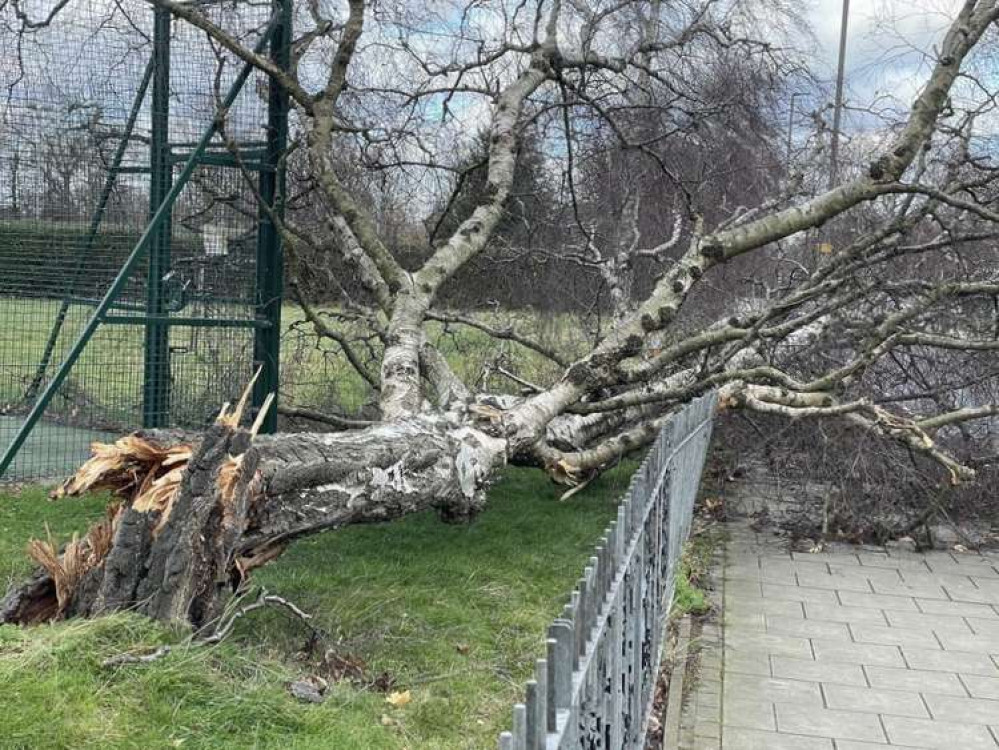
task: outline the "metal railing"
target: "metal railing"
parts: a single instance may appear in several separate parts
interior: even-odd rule
[[[526,684],[526,700],[513,708],[513,730],[500,734],[499,750],[640,750],[644,745],[662,655],[664,631],[673,597],[677,565],[691,525],[694,504],[710,438],[717,395],[711,392],[687,405],[665,425],[630,483],[615,520],[610,524],[564,608],[548,629],[546,658],[536,661],[535,678]]]

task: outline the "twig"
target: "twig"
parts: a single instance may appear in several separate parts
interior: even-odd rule
[[[268,593],[266,589],[261,588],[255,601],[233,611],[231,615],[221,620],[213,633],[209,636],[200,640],[201,643],[207,645],[219,643],[231,633],[237,621],[252,612],[270,605],[276,605],[282,607],[306,624],[314,634],[322,636],[322,632],[310,623],[312,616],[282,597]]]
[[[595,471],[591,476],[582,481],[578,484],[571,488],[560,496],[559,501],[564,502],[571,498],[572,496],[586,488],[598,474]]]
[[[211,645],[218,644],[230,635],[237,621],[253,611],[275,605],[283,608],[305,624],[312,631],[313,637],[323,638],[326,634],[320,629],[311,624],[312,616],[281,596],[271,594],[265,589],[261,588],[255,600],[251,603],[237,609],[220,621],[212,634],[204,638],[196,638],[196,634],[188,638],[185,645]],[[111,657],[102,662],[102,666],[107,668],[130,664],[148,664],[156,661],[171,653],[175,646],[165,645],[150,653],[141,655],[126,653]]]
[[[172,646],[165,645],[158,648],[151,653],[140,655],[126,653],[111,657],[102,662],[102,667],[108,668],[128,664],[147,664],[156,661],[172,652]]]
[[[282,406],[278,406],[278,413],[287,417],[307,419],[313,421],[326,424],[344,429],[358,429],[370,426],[377,423],[369,420],[352,419],[317,411],[312,409]]]
[[[542,393],[544,389],[540,386],[525,379],[507,370],[500,364],[490,367],[498,373],[506,377],[529,391],[533,393]]]
[[[426,316],[429,320],[433,320],[447,324],[459,324],[477,329],[496,339],[512,341],[534,351],[562,367],[567,367],[570,363],[553,349],[515,331],[512,325],[502,328],[493,327],[472,317],[435,311],[429,311]]]
[[[262,406],[259,410],[255,420],[250,431],[251,436],[256,436],[262,426],[267,414],[275,399],[275,393],[272,392],[267,394]]]

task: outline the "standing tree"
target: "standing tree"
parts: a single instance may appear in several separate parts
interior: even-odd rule
[[[203,436],[165,433],[133,436],[101,449],[62,489],[66,495],[111,486],[121,498],[103,522],[61,551],[36,543],[41,569],[0,603],[0,621],[27,622],[127,608],[201,628],[216,619],[231,587],[300,537],[354,523],[385,521],[432,507],[449,519],[467,519],[483,505],[486,487],[507,462],[540,467],[561,483],[578,483],[648,442],[678,405],[718,387],[723,409],[749,409],[795,417],[833,417],[895,440],[938,463],[954,483],[975,473],[946,450],[946,428],[998,413],[995,401],[929,413],[917,403],[890,402],[871,385],[885,363],[923,351],[983,352],[999,349],[990,310],[999,292],[999,266],[985,244],[996,236],[995,169],[977,139],[980,115],[994,105],[973,69],[999,15],[998,0],[965,0],[938,44],[927,77],[904,119],[886,132],[864,171],[826,191],[804,194],[800,182],[730,209],[691,200],[680,246],[660,264],[643,299],[621,299],[614,325],[584,355],[571,357],[511,331],[494,331],[558,362],[560,375],[523,396],[475,392],[455,374],[426,333],[443,287],[486,248],[506,217],[523,130],[553,122],[552,156],[568,161],[597,129],[564,125],[570,114],[582,112],[618,137],[621,149],[663,162],[671,122],[686,135],[735,116],[704,71],[733,56],[754,60],[754,82],[787,76],[796,63],[786,51],[754,38],[754,28],[775,29],[783,4],[761,0],[674,3],[586,0],[453,5],[349,2],[344,16],[326,16],[327,4],[302,3],[304,28],[290,72],[279,69],[204,16],[197,4],[152,0],[283,85],[295,105],[297,141],[313,191],[308,226],[296,225],[294,211],[280,227],[292,264],[336,252],[365,289],[350,307],[385,342],[375,372],[344,341],[345,353],[377,393],[378,419],[364,424],[340,419],[337,432],[259,436],[238,427],[242,409],[224,415]],[[418,268],[403,268],[384,236],[364,190],[349,187],[339,157],[354,152],[372,171],[396,170],[400,184],[450,169],[455,110],[471,118],[476,110],[489,121],[484,186],[447,238],[435,238]],[[717,282],[724,270],[740,262],[744,274],[766,267],[767,293],[751,309]],[[823,228],[841,238],[830,252],[813,251],[811,233]],[[624,197],[624,216],[641,216],[643,202]],[[780,273],[753,261],[764,253],[781,260]],[[989,260],[974,264],[959,261],[966,252]]]

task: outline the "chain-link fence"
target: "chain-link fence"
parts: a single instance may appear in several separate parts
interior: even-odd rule
[[[235,398],[261,363],[267,365],[261,390],[275,386],[277,351],[273,331],[280,308],[280,249],[256,198],[274,199],[284,119],[266,76],[253,72],[202,33],[139,0],[71,0],[53,17],[25,15],[21,3],[0,7],[0,223],[0,418],[0,450],[7,450],[6,481],[63,475],[86,455],[90,441],[143,426],[200,426],[210,420],[223,402]],[[288,39],[287,19],[276,4],[199,4],[202,12],[245,44],[275,53]],[[221,129],[214,124],[228,95],[230,101]]]

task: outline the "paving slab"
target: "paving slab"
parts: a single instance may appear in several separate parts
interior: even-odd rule
[[[903,657],[899,646],[831,641],[818,639],[811,640],[815,660],[819,662],[846,663],[860,665],[906,667]]]
[[[867,686],[868,682],[862,666],[854,664],[829,663],[781,657],[772,657],[773,676],[777,677],[826,683],[859,686]]]
[[[848,626],[853,640],[858,643],[901,646],[905,645],[924,648],[937,649],[941,648],[940,642],[932,631],[879,625],[863,624],[856,624]]]
[[[999,678],[978,676],[976,675],[964,675],[961,679],[968,692],[972,697],[999,700]]]
[[[971,628],[966,618],[958,616],[929,614],[920,612],[887,611],[885,615],[888,624],[893,627],[922,630],[938,634],[955,633],[966,633],[971,632]]]
[[[831,622],[811,619],[784,617],[777,615],[764,617],[767,632],[809,638],[819,638],[836,641],[851,641],[852,637],[849,626],[843,623]]]
[[[999,634],[999,619],[988,617],[969,617],[964,618],[965,622],[974,633],[979,634]]]
[[[825,684],[823,690],[826,705],[830,708],[869,713],[925,718],[930,718],[929,710],[921,695],[914,692]],[[956,700],[966,700],[963,698],[955,698],[951,696],[936,696],[942,698],[952,698]]]
[[[838,594],[841,605],[852,606],[889,611],[907,611],[912,612],[919,611],[914,598],[907,596],[867,593],[861,593],[842,589]]]
[[[867,666],[864,670],[868,682],[872,687],[907,691],[918,694],[927,693],[964,696],[969,693],[961,679],[956,673],[930,672],[913,669],[902,669],[885,667]]]
[[[767,599],[776,600],[788,600],[802,602],[836,604],[838,600],[835,590],[809,587],[805,584],[799,585],[787,585],[763,583],[761,587],[761,596]]]
[[[818,709],[811,706],[787,703],[776,705],[778,732],[830,738],[836,740],[861,740],[875,742],[885,742],[885,736],[879,716],[859,712],[828,709]]]
[[[925,719],[885,716],[882,720],[891,744],[909,745],[913,747],[935,750],[952,750],[956,748],[963,750],[995,750],[999,745],[989,729],[983,726],[944,721],[937,719]]]
[[[891,595],[903,595],[912,597],[917,599],[917,606],[921,600],[940,600],[947,603],[952,603],[942,584],[930,582],[912,582],[901,580],[871,580],[872,586],[876,594]],[[919,608],[923,611],[931,611],[925,609]]]
[[[999,676],[999,672],[988,651],[973,652],[967,651],[948,651],[914,648],[902,646],[901,651],[909,668],[932,671],[954,672],[965,675]]]
[[[833,740],[826,738],[801,736],[792,734],[733,728],[728,730],[723,730],[722,745],[722,750],[834,750]]]
[[[889,624],[885,612],[879,609],[849,606],[845,606],[838,604],[822,604],[804,603],[806,618],[854,624],[862,624],[860,623],[883,625]],[[899,614],[913,614],[904,612]]]
[[[727,676],[724,682],[724,692],[726,696],[753,696],[771,703],[788,702],[823,706],[823,698],[821,686],[818,682],[734,674]]]
[[[995,618],[995,622],[999,625],[999,619],[994,608],[986,604],[959,601],[922,598],[921,594],[915,597],[915,602],[921,612],[929,614],[939,614],[960,617],[974,617],[986,619]]]
[[[688,747],[718,750],[869,750],[876,748],[999,750],[999,556],[939,551],[922,554],[906,550],[836,544],[817,554],[791,551],[781,538],[735,521],[719,580],[722,628],[714,657],[703,656],[721,672],[721,697],[701,696],[701,710],[714,707],[721,714],[706,720],[714,733],[704,732]]]
[[[939,718],[943,720],[965,724],[999,725],[999,701],[977,698],[954,696],[926,695],[925,701],[933,718]]]

